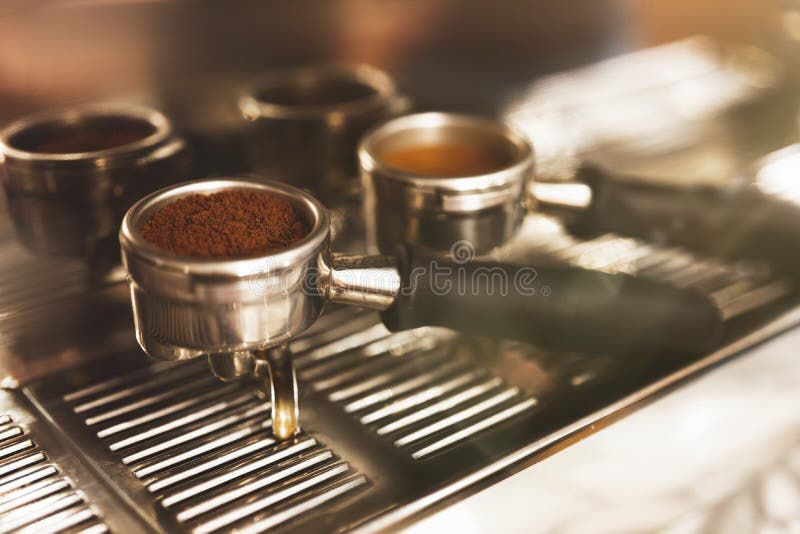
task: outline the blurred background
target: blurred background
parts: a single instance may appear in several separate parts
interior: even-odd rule
[[[196,136],[233,134],[244,125],[235,107],[235,94],[256,74],[272,68],[326,61],[365,62],[387,70],[415,100],[417,109],[457,109],[498,115],[511,98],[544,75],[596,62],[608,57],[701,34],[726,42],[755,45],[791,62],[791,38],[800,33],[800,13],[790,3],[753,0],[652,1],[638,0],[547,0],[495,2],[433,0],[427,1],[392,1],[345,0],[334,2],[302,0],[288,4],[251,1],[46,1],[4,0],[0,8],[0,121],[15,118],[35,109],[86,100],[121,99],[150,103],[173,117],[182,129]],[[634,83],[646,82],[633,68],[628,73]],[[232,160],[217,166],[236,166]],[[666,63],[663,69],[681,68]]]
[[[797,141],[797,85],[800,78],[800,2],[769,0],[296,0],[292,2],[125,0],[0,0],[0,124],[37,110],[97,99],[146,103],[165,112],[194,146],[200,175],[249,171],[242,141],[246,124],[236,107],[237,96],[255,75],[274,68],[333,61],[370,63],[390,73],[419,109],[457,110],[494,116],[513,123],[534,139],[541,180],[558,180],[572,162],[590,159],[611,169],[672,186],[701,183],[719,186],[759,178],[750,166],[762,156]],[[442,530],[524,532],[800,532],[800,371],[796,331],[758,349],[566,451],[412,527],[416,533]],[[795,151],[779,171],[767,176],[774,191],[796,196],[799,159]],[[25,363],[25,351],[17,346],[11,356]],[[734,108],[740,111],[731,120],[725,113]]]

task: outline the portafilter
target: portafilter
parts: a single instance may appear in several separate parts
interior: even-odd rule
[[[705,185],[669,185],[666,177],[658,182],[646,182],[637,177],[611,172],[591,163],[579,166],[571,180],[540,182],[535,177],[533,148],[524,137],[503,123],[477,117],[448,113],[418,113],[390,120],[367,134],[358,149],[364,193],[363,202],[369,247],[375,251],[388,252],[400,241],[447,255],[455,243],[466,240],[482,255],[512,239],[528,211],[557,216],[571,232],[584,236],[612,232],[671,244],[714,255],[765,260],[779,271],[793,275],[800,273],[800,259],[792,252],[800,240],[800,207],[766,193],[743,176],[724,187]],[[445,176],[415,172],[392,165],[386,156],[398,150],[422,150],[455,143],[492,153],[503,164],[485,172]],[[770,165],[770,158],[758,163],[761,167]]]
[[[377,68],[363,64],[328,63],[266,73],[253,81],[239,100],[240,113],[250,122],[248,141],[253,167],[258,174],[311,190],[320,198],[337,201],[357,182],[356,147],[361,136],[374,125],[407,111],[411,101],[401,94],[390,76]]]
[[[130,104],[96,103],[68,107],[32,114],[9,124],[0,134],[0,169],[10,214],[20,241],[32,251],[43,254],[85,257],[92,269],[103,275],[103,270],[119,260],[116,240],[120,220],[131,204],[146,194],[187,176],[191,159],[185,141],[177,134],[168,118],[152,108]]]
[[[715,344],[720,328],[719,312],[708,299],[696,292],[671,288],[648,281],[573,268],[517,266],[493,262],[474,261],[470,253],[446,261],[409,246],[402,246],[392,255],[354,256],[330,252],[330,219],[326,208],[310,194],[281,182],[217,179],[183,183],[163,189],[140,200],[126,213],[120,233],[123,263],[128,274],[138,343],[154,358],[173,360],[208,355],[213,371],[223,379],[250,374],[260,377],[272,393],[273,431],[278,438],[290,437],[297,429],[298,419],[296,378],[285,342],[304,331],[319,317],[327,301],[381,310],[384,324],[392,331],[427,325],[448,327],[478,335],[499,336],[584,351],[651,350],[704,350]],[[271,193],[291,203],[310,228],[308,236],[279,252],[241,259],[179,257],[153,246],[143,238],[139,229],[161,208],[185,196],[241,189]],[[586,295],[580,290],[586,282],[594,286],[605,284],[606,292]],[[617,291],[624,291],[629,298],[616,299]]]

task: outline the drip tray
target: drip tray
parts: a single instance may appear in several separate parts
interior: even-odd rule
[[[212,377],[204,359],[180,363],[152,363],[137,348],[27,385],[19,392],[52,424],[48,431],[67,445],[112,497],[88,501],[100,518],[117,521],[124,512],[125,531],[216,532],[371,530],[390,529],[509,475],[615,420],[655,395],[800,321],[793,283],[743,265],[728,265],[609,234],[590,241],[575,241],[545,218],[531,217],[529,234],[542,237],[534,247],[540,259],[572,263],[592,268],[630,272],[704,290],[714,298],[727,320],[728,338],[721,349],[710,355],[678,359],[599,357],[548,353],[523,344],[470,339],[442,329],[426,328],[391,334],[380,324],[376,314],[352,309],[331,310],[308,332],[291,343],[300,380],[303,433],[281,444],[271,436],[268,403],[256,387],[247,383],[221,383]]]
[[[124,509],[115,510],[109,505],[116,500],[96,479],[45,421],[38,416],[33,408],[19,392],[0,391],[0,533],[16,532],[40,534],[54,532],[97,534],[113,531],[121,531],[134,521],[129,512]],[[114,510],[113,514],[104,514],[109,510]]]

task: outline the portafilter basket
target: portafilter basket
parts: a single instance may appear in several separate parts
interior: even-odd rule
[[[364,196],[363,202],[368,244],[372,250],[388,252],[400,242],[447,254],[457,242],[467,241],[479,256],[511,238],[517,231],[525,214],[526,184],[534,178],[534,151],[528,140],[508,126],[489,119],[457,113],[427,112],[408,115],[391,120],[369,132],[361,141],[358,152]],[[488,172],[456,176],[440,177],[416,173],[394,167],[383,160],[386,152],[453,142],[481,147],[505,160],[505,164]]]
[[[43,254],[85,257],[92,268],[95,261],[104,267],[119,260],[116,240],[120,220],[131,204],[146,194],[188,176],[191,157],[185,141],[175,132],[169,119],[157,110],[139,105],[116,103],[95,103],[68,107],[32,114],[13,122],[0,132],[0,173],[8,202],[8,208],[20,241],[32,251]]]
[[[253,167],[261,175],[309,189],[321,198],[337,202],[357,183],[356,147],[361,136],[374,125],[407,111],[411,101],[400,93],[393,79],[385,72],[365,64],[325,63],[298,68],[268,72],[254,80],[239,100],[240,113],[251,123],[248,138]]]
[[[189,182],[166,188],[139,201],[126,213],[120,234],[123,261],[130,285],[137,339],[144,350],[155,358],[173,360],[209,355],[213,371],[224,380],[247,374],[257,375],[272,393],[273,431],[278,438],[293,436],[298,424],[296,378],[285,343],[311,325],[319,317],[326,301],[378,309],[390,331],[425,326],[444,326],[474,334],[518,339],[569,350],[591,351],[703,349],[716,342],[720,324],[719,313],[708,299],[693,291],[670,288],[642,280],[568,267],[533,267],[476,261],[468,256],[446,261],[408,246],[399,248],[396,255],[356,256],[330,253],[330,220],[327,210],[310,194],[280,182],[251,182],[239,178]],[[182,197],[194,194],[209,194],[232,189],[265,191],[291,202],[310,229],[308,236],[280,252],[242,259],[179,258],[146,242],[139,229],[156,211]],[[583,292],[586,282],[604,291]],[[618,291],[624,291],[625,299],[614,298]]]

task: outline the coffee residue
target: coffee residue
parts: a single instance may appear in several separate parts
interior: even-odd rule
[[[159,248],[181,256],[225,258],[238,258],[255,256],[282,251],[309,234],[308,227],[291,203],[279,197],[263,191],[228,190],[208,195],[194,194],[182,198],[162,208],[151,217],[140,230],[142,237]]]
[[[509,165],[512,161],[508,153],[475,143],[455,142],[419,145],[388,150],[380,155],[381,160],[386,164],[402,171],[433,177],[441,177],[445,178],[480,175],[497,171]]]
[[[147,121],[123,116],[101,116],[87,118],[75,124],[48,123],[34,126],[13,136],[10,144],[16,148],[33,152],[51,154],[92,152],[116,148],[142,140],[155,133],[155,127]]]

